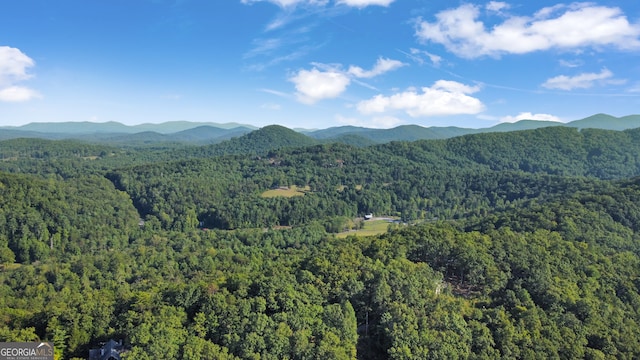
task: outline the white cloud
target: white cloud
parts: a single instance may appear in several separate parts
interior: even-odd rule
[[[414,48],[410,48],[408,53],[401,50],[397,50],[404,54],[412,60],[420,65],[424,65],[427,61],[423,56],[427,57],[434,67],[439,67],[443,59],[439,56],[426,51]]]
[[[434,54],[428,53],[430,52],[423,51],[423,54],[427,55],[430,60],[433,64],[434,66],[438,67],[440,64],[442,60],[442,57],[439,56]]]
[[[542,86],[549,89],[554,89],[567,90],[591,88],[596,83],[619,83],[619,80],[611,79],[613,74],[609,69],[604,69],[599,73],[583,73],[572,77],[564,75],[556,76],[545,81]]]
[[[296,92],[299,101],[308,104],[313,104],[318,101],[324,99],[335,98],[341,95],[347,88],[351,84],[352,80],[368,88],[376,89],[368,84],[361,83],[357,78],[369,78],[377,76],[405,65],[401,61],[379,58],[373,69],[368,71],[356,66],[350,66],[349,71],[343,71],[340,64],[329,64],[313,63],[314,67],[310,70],[301,70],[289,78],[289,81],[295,84]]]
[[[15,102],[26,101],[40,96],[36,91],[16,84],[29,79],[33,76],[26,71],[36,64],[33,60],[18,49],[6,46],[0,46],[0,101]]]
[[[485,105],[478,99],[468,95],[479,91],[479,87],[475,86],[470,86],[453,81],[438,80],[432,87],[422,87],[422,93],[418,93],[415,89],[409,89],[403,92],[388,96],[378,95],[368,100],[362,101],[357,104],[357,108],[361,113],[366,114],[382,113],[397,110],[405,111],[409,115],[413,117],[453,115],[462,114],[477,114],[485,110]]]
[[[492,56],[499,56],[503,54],[521,54],[552,49],[571,49],[612,47],[627,50],[640,48],[640,26],[629,22],[624,14],[619,8],[594,5],[593,3],[576,3],[569,6],[561,5],[542,9],[531,16],[509,16],[501,23],[491,26],[489,30],[485,23],[479,20],[480,9],[477,5],[466,4],[454,9],[446,10],[436,14],[436,22],[418,21],[416,35],[420,40],[441,44],[456,55],[467,58],[474,58],[487,55]],[[501,8],[499,3],[494,3],[491,8]]]
[[[376,63],[372,70],[367,71],[357,66],[353,66],[353,65],[349,67],[348,73],[356,77],[361,78],[371,78],[399,68],[407,64],[405,64],[397,60],[388,59],[384,58],[379,58]]]
[[[486,8],[487,10],[500,13],[502,10],[509,9],[510,5],[504,2],[494,1],[489,1],[491,2],[487,3]]]
[[[20,81],[27,80],[33,76],[27,73],[27,69],[33,67],[35,64],[33,60],[19,50],[19,49],[6,46],[0,46],[0,85],[5,85]]]
[[[515,116],[506,116],[500,119],[501,122],[515,122],[523,120],[553,121],[560,122],[563,121],[558,117],[553,115],[547,114],[542,113],[534,114],[530,112],[522,112]]]
[[[337,97],[344,92],[351,81],[349,77],[343,72],[338,69],[329,69],[322,71],[315,67],[310,70],[301,70],[295,75],[288,80],[295,84],[299,101],[308,104],[312,104],[322,99],[333,98]]]
[[[567,60],[560,60],[559,63],[562,66],[572,68],[578,67],[583,65],[583,61],[579,60],[575,60],[571,61]]]
[[[0,101],[9,102],[21,102],[31,100],[31,99],[40,97],[39,93],[34,90],[25,87],[19,86],[9,86],[11,87],[0,88]]]
[[[470,86],[454,81],[442,80],[438,80],[432,88],[435,88],[441,90],[449,91],[455,93],[471,94],[480,91],[480,86]]]

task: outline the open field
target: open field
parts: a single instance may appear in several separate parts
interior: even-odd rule
[[[344,238],[351,235],[362,236],[372,236],[382,234],[387,231],[388,227],[391,223],[389,219],[380,219],[376,220],[369,220],[365,221],[363,229],[347,231],[335,235],[340,238]]]
[[[285,197],[304,196],[305,192],[311,189],[308,187],[300,188],[294,185],[290,187],[283,187],[276,189],[267,190],[260,195],[263,197]]]

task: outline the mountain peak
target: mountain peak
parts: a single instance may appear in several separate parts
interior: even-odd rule
[[[304,146],[317,144],[315,140],[305,135],[280,125],[269,125],[254,131],[242,137],[250,141],[267,142],[272,144],[276,147]]]

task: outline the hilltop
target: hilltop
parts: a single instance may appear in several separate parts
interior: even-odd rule
[[[52,123],[34,123],[17,127],[1,127],[0,140],[16,138],[73,139],[108,144],[132,146],[146,146],[156,144],[170,144],[197,145],[216,144],[242,136],[259,129],[249,125],[233,123],[220,124],[179,121],[156,124],[146,124],[129,126],[114,122],[102,123],[80,122]],[[527,130],[554,126],[569,127],[581,129],[590,128],[609,130],[622,130],[640,127],[640,115],[631,115],[618,118],[605,114],[597,114],[586,118],[564,123],[548,121],[524,120],[513,123],[503,123],[487,128],[476,129],[453,127],[425,127],[417,125],[403,125],[389,129],[375,129],[363,127],[347,126],[335,127],[319,130],[296,129],[291,131],[310,137],[319,143],[340,142],[360,146],[385,143],[393,141],[410,141],[430,139],[445,139],[470,134]],[[299,137],[290,143],[311,143]],[[294,135],[281,133],[280,135],[288,137]]]

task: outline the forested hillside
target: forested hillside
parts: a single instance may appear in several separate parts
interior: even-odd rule
[[[585,186],[598,179],[616,179],[640,175],[640,132],[636,130],[621,132],[597,130],[578,130],[558,127],[522,132],[473,135],[441,141],[402,142],[364,148],[356,148],[338,144],[316,146],[291,150],[274,150],[253,156],[219,157],[162,163],[115,170],[107,175],[118,188],[129,193],[142,216],[158,220],[165,229],[183,230],[194,227],[201,221],[208,227],[224,229],[298,225],[333,216],[354,217],[372,212],[401,216],[405,221],[436,218],[452,219],[499,210],[530,199],[552,196]],[[294,185],[311,189],[305,196],[289,198],[265,198],[260,195],[269,189]]]
[[[358,147],[339,143],[320,144],[288,129],[273,126],[218,145],[125,148],[60,141],[25,139],[0,141],[0,341],[52,340],[58,359],[86,358],[90,349],[109,339],[123,339],[126,359],[544,359],[632,359],[640,357],[640,179],[640,130],[615,131],[556,127],[504,133],[477,134],[442,140],[425,140]],[[368,236],[336,236],[335,231],[369,213],[396,219],[383,234]]]

